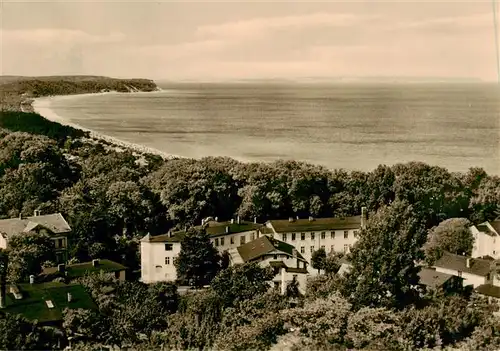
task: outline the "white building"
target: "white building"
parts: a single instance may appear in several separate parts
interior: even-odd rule
[[[299,291],[304,295],[306,288],[308,273],[307,267],[308,263],[300,253],[298,253],[294,246],[265,235],[261,237],[243,245],[237,248],[237,255],[233,255],[234,263],[258,262],[261,267],[271,266],[275,271],[276,275],[273,280],[273,285],[280,288],[281,292],[285,293],[287,285],[295,278],[299,285]]]
[[[500,220],[494,220],[496,221],[486,222],[482,223],[476,226],[469,227],[474,239],[474,243],[472,253],[472,257],[482,257],[489,256],[495,259],[500,259]]]
[[[179,255],[181,247],[181,240],[187,231],[178,231],[156,236],[146,235],[141,241],[141,278],[143,282],[150,283],[160,281],[175,281],[177,278],[176,269],[174,265],[174,259]],[[256,239],[259,235],[259,229],[262,225],[255,222],[240,221],[238,218],[236,221],[232,220],[228,222],[208,221],[202,226],[195,227],[198,229],[204,227],[213,244],[220,252],[227,251],[232,254],[237,247]]]
[[[485,259],[473,258],[449,253],[445,252],[440,259],[435,262],[433,266],[437,272],[448,274],[463,278],[463,285],[466,286],[471,285],[475,288],[481,285],[493,283],[493,278],[491,273],[494,268],[494,261]]]
[[[366,226],[367,217],[366,208],[362,208],[362,215],[343,218],[318,218],[298,219],[290,218],[287,220],[271,220],[267,222],[265,226],[260,229],[261,234],[271,235],[275,239],[288,243],[294,246],[303,257],[309,262],[311,261],[312,253],[322,247],[327,253],[332,252],[341,252],[348,253],[357,240],[360,230]],[[312,274],[318,274],[310,265],[308,271]]]
[[[7,249],[9,240],[13,235],[31,232],[44,232],[48,234],[54,243],[56,259],[58,263],[63,263],[68,259],[67,254],[67,250],[69,246],[68,240],[68,236],[71,232],[71,228],[64,218],[60,213],[45,215],[41,215],[39,211],[35,211],[34,216],[28,217],[23,217],[0,220],[0,248]]]

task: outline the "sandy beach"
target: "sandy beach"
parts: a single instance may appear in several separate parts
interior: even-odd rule
[[[120,148],[130,149],[139,153],[148,153],[158,155],[166,159],[182,158],[180,156],[172,155],[150,147],[126,141],[100,133],[71,122],[54,112],[51,108],[52,103],[56,100],[68,100],[80,98],[86,96],[95,96],[109,94],[153,94],[156,92],[141,92],[125,93],[110,91],[112,92],[93,93],[85,94],[65,95],[44,97],[33,99],[32,106],[34,111],[50,121],[85,131],[89,133],[90,138],[99,139],[112,144]]]

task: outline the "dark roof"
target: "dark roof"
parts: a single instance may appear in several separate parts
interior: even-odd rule
[[[500,236],[500,221],[498,218],[497,220],[491,221],[490,224]]]
[[[478,231],[479,231],[488,235],[493,236],[498,235],[493,231],[491,230],[487,224],[488,223],[482,223],[478,225],[477,226]]]
[[[165,243],[169,242],[173,243],[177,243],[181,242],[183,237],[186,233],[177,233],[173,234],[167,233],[169,234],[164,234],[153,236],[149,234],[142,238],[141,241],[148,242],[165,242]]]
[[[481,276],[485,276],[491,271],[492,263],[491,261],[477,258],[472,258],[464,256],[449,253],[445,252],[441,258],[435,262],[434,266],[468,273]],[[466,265],[467,259],[470,259],[470,266],[469,269]]]
[[[236,222],[232,223],[228,221],[226,222],[222,222],[210,221],[204,226],[197,226],[193,228],[199,230],[204,228],[209,236],[213,237],[217,236],[221,236],[229,234],[242,233],[244,232],[256,230],[262,227],[264,225],[258,223],[243,221],[239,223]],[[180,242],[186,233],[186,230],[181,230],[170,233],[154,236],[146,235],[141,241],[156,242]],[[229,229],[229,233],[226,232],[226,227],[230,228]]]
[[[21,218],[13,218],[0,220],[0,233],[2,233],[8,238],[13,235],[25,232],[29,232],[39,226],[41,226],[47,229],[52,233],[59,234],[69,233],[71,229],[69,225],[60,213],[34,216],[20,219]]]
[[[298,259],[305,261],[303,257],[300,253],[296,251],[295,247],[291,245],[286,243],[264,235],[248,243],[242,245],[237,248],[237,250],[244,262],[247,262],[266,254],[276,251],[287,254],[291,256],[293,255],[293,250],[295,250]]]
[[[484,284],[479,286],[474,290],[480,294],[492,297],[499,298],[500,298],[500,287],[492,285],[493,284]]]
[[[296,232],[319,231],[340,230],[357,229],[361,227],[361,216],[352,216],[354,217],[338,218],[316,218],[311,221],[307,219],[280,220],[270,220],[269,222],[277,233],[288,232]]]
[[[97,267],[93,266],[92,262],[86,262],[73,264],[65,266],[65,271],[68,271],[68,278],[75,278],[84,276],[87,273],[97,273],[101,272],[108,273],[126,270],[126,267],[116,262],[110,260],[104,259],[100,259]],[[49,268],[44,268],[41,274],[44,275],[52,275],[58,273],[58,267],[47,267]]]
[[[97,307],[92,299],[83,286],[78,284],[69,284],[50,282],[51,283],[31,284],[18,284],[19,289],[23,296],[21,300],[16,300],[10,292],[10,289],[7,290],[5,312],[19,314],[30,320],[37,320],[40,322],[56,322],[62,320],[62,311],[67,307],[73,309],[81,308],[86,309],[97,309]],[[49,308],[46,303],[47,299],[53,302],[54,308]],[[73,296],[72,302],[68,302],[67,296],[68,291]]]
[[[271,267],[280,268],[285,268],[285,271],[291,273],[296,273],[307,274],[308,272],[309,271],[305,268],[288,267],[284,262],[280,261],[273,261],[269,262],[269,264]]]
[[[418,274],[420,278],[420,283],[427,286],[435,289],[436,288],[440,287],[450,279],[455,276],[449,274],[438,272],[434,269],[423,267]]]

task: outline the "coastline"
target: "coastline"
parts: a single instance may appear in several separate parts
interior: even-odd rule
[[[174,155],[163,152],[157,149],[127,141],[92,130],[71,122],[51,109],[52,102],[56,99],[71,99],[89,96],[94,96],[114,94],[149,94],[163,91],[161,90],[150,92],[118,92],[114,91],[95,93],[50,96],[35,98],[33,98],[30,104],[34,112],[53,122],[72,127],[89,133],[89,138],[94,139],[101,140],[121,149],[128,149],[136,152],[142,154],[146,153],[160,156],[165,159],[174,159],[183,158],[182,156]]]

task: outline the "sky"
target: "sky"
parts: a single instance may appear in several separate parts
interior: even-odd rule
[[[495,41],[491,0],[449,1],[332,1],[328,2],[244,1],[201,1],[193,2],[155,1],[26,1],[2,0],[0,4],[0,66],[3,75],[47,75],[84,74],[178,80],[212,80],[320,77],[425,77],[474,78],[490,81],[497,81]]]

